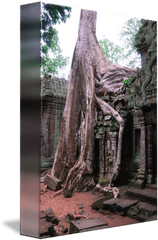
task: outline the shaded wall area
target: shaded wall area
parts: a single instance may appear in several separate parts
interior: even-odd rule
[[[65,79],[53,78],[49,74],[45,74],[43,80],[42,78],[41,87],[41,171],[49,169],[52,165],[54,160],[55,154],[57,148],[59,137],[60,129],[60,125],[62,120],[63,112],[66,100],[67,89],[68,83]]]

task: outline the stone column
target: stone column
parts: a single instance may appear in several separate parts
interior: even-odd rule
[[[147,181],[149,184],[152,183],[153,179],[153,170],[152,155],[152,125],[148,125],[147,128],[147,145],[148,143],[147,148],[147,166],[148,168]]]
[[[140,169],[144,171],[145,173],[146,165],[145,167],[146,163],[146,155],[145,140],[145,126],[143,126],[145,125],[141,126],[141,141],[140,139],[141,143],[141,160]]]
[[[145,135],[146,130],[144,118],[142,111],[139,111],[138,119],[138,123],[140,127],[141,131],[140,147],[141,147],[140,153],[141,155],[141,161],[140,166],[139,173],[137,177],[137,179],[134,185],[134,187],[139,188],[144,188],[145,184],[145,179],[146,163],[146,133]]]
[[[118,133],[114,132],[110,135],[113,136],[111,138],[111,142],[112,148],[111,146],[112,153],[113,163],[117,162],[116,161],[117,155],[117,134]]]

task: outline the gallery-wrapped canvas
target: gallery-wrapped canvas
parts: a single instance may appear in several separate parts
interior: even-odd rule
[[[54,237],[103,229],[112,227],[157,220],[157,120],[156,116],[157,102],[157,22],[153,20],[141,19],[118,15],[114,16],[108,13],[66,6],[56,5],[52,3],[38,2],[21,6],[21,173],[20,178],[21,184],[20,226],[22,235],[40,238]],[[119,41],[115,38],[119,32]],[[116,31],[109,31],[115,27]],[[101,33],[99,29],[103,25]]]

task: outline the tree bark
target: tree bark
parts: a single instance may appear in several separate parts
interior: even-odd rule
[[[78,37],[75,48],[72,63],[69,80],[67,96],[65,107],[63,115],[63,120],[61,124],[60,137],[51,174],[62,180],[64,186],[61,192],[65,192],[68,190],[72,191],[82,189],[87,190],[95,185],[93,178],[94,160],[94,135],[95,117],[98,107],[102,110],[105,115],[112,114],[119,123],[120,124],[119,139],[119,144],[116,164],[111,182],[116,178],[121,160],[121,156],[122,136],[124,123],[123,120],[115,110],[99,97],[111,94],[112,95],[121,90],[123,84],[123,80],[136,75],[136,70],[125,67],[115,64],[110,64],[103,54],[96,38],[96,12],[93,11],[81,10]]]

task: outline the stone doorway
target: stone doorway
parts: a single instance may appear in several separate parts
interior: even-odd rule
[[[94,175],[96,179],[99,179],[99,172],[100,174],[99,169],[99,155],[100,157],[99,151],[100,153],[99,144],[99,138],[95,138],[95,155],[94,170]]]
[[[135,154],[138,155],[140,154],[140,150],[141,146],[140,142],[141,138],[141,129],[135,129]]]
[[[153,139],[152,137],[153,145],[153,169],[154,183],[157,183],[157,124],[153,124],[153,135],[152,133]]]

